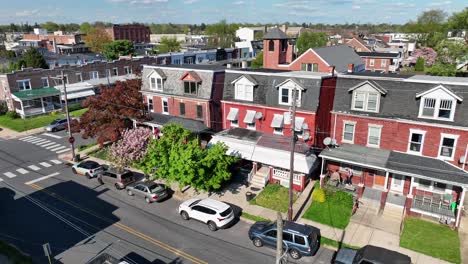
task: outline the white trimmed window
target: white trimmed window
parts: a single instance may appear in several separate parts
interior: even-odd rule
[[[114,76],[118,76],[118,69],[119,68],[115,67],[112,69],[113,73]]]
[[[348,143],[354,143],[354,138],[355,128],[356,122],[346,121],[345,122],[344,120],[342,141]]]
[[[379,147],[380,146],[380,142],[381,136],[382,125],[369,125],[368,131],[368,135],[367,146],[375,147]]]
[[[92,71],[90,72],[89,73],[90,79],[98,79],[99,77],[99,72],[97,71]]]
[[[454,135],[441,133],[441,139],[439,149],[439,153],[438,157],[447,160],[452,160],[454,159],[455,151],[456,146],[459,135]]]
[[[279,92],[279,104],[282,105],[292,105],[292,101],[293,93],[294,88],[284,87],[280,87]],[[299,107],[301,106],[301,91],[300,89],[296,89],[296,106]]]
[[[75,73],[77,81],[78,82],[82,82],[83,81],[82,77],[82,73],[80,72],[76,73]]]
[[[43,88],[48,87],[49,87],[49,81],[48,77],[42,77],[41,80],[42,86]]]
[[[423,118],[440,120],[453,121],[455,114],[455,109],[457,104],[457,100],[462,101],[463,99],[446,88],[442,86],[438,86],[428,91],[422,93],[416,96],[421,98],[420,105],[419,113],[418,117]]]
[[[235,86],[235,99],[238,100],[253,101],[253,85],[246,84],[240,83],[236,83]]]
[[[150,112],[154,112],[153,104],[153,100],[152,98],[148,98],[148,111]]]
[[[387,60],[385,59],[381,59],[381,67],[384,68],[386,67],[387,63],[386,64]]]
[[[163,89],[163,79],[161,78],[151,77],[150,80],[150,89],[160,91],[164,90]]]
[[[426,131],[410,129],[409,137],[408,152],[408,153],[417,154],[422,154],[424,141]]]
[[[169,109],[168,98],[162,98],[162,113],[165,114],[169,114]]]
[[[375,60],[374,59],[370,59],[369,62],[369,66],[374,66],[375,62]]]
[[[126,75],[128,75],[132,73],[132,68],[129,66],[124,66],[124,71]]]
[[[19,90],[31,90],[31,84],[29,79],[25,80],[18,80],[17,83]]]
[[[274,134],[283,135],[283,127],[274,127]]]
[[[353,96],[352,109],[354,110],[372,112],[378,112],[380,100],[380,94],[375,92],[374,92],[355,91]]]

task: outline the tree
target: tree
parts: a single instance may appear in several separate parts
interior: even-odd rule
[[[312,48],[324,46],[326,45],[328,40],[328,36],[324,33],[322,32],[304,32],[298,37],[296,45],[297,46],[298,54],[302,54],[303,53],[309,49]]]
[[[226,20],[221,20],[220,22],[206,26],[206,34],[210,35],[209,44],[211,47],[218,48],[229,48],[233,46],[235,38],[236,38],[235,33],[238,28],[238,25],[232,24],[227,24]]]
[[[448,22],[448,28],[452,30],[461,30],[468,29],[468,7],[467,7],[462,11],[453,13],[452,16],[449,17]]]
[[[56,31],[59,30],[59,25],[57,23],[49,21],[46,22],[42,24],[41,23],[41,28],[43,28],[50,32]]]
[[[447,39],[440,42],[439,43],[436,47],[437,52],[439,61],[446,64],[454,64],[462,60],[467,56],[468,52],[468,47],[465,43],[457,41],[452,41]]]
[[[140,127],[138,128],[125,130],[122,134],[122,138],[118,141],[113,143],[109,151],[109,157],[116,166],[116,168],[122,170],[127,167],[130,163],[136,162],[143,158],[146,153],[147,146],[149,142],[152,135],[151,129]]]
[[[101,27],[91,28],[90,30],[84,38],[84,41],[86,45],[90,48],[90,50],[94,52],[99,53],[103,52],[104,48],[104,46],[112,41],[110,36],[107,33],[104,28]]]
[[[121,56],[133,55],[135,51],[134,46],[132,42],[128,40],[116,40],[111,42],[104,45],[103,54],[108,60],[115,60],[119,58]]]
[[[101,86],[99,95],[88,97],[82,104],[83,107],[88,107],[88,110],[81,116],[80,121],[77,125],[84,131],[83,138],[91,137],[96,139],[101,146],[106,141],[114,142],[118,140],[126,129],[131,128],[133,124],[132,120],[144,120],[146,117],[146,106],[143,101],[140,91],[141,85],[141,79],[134,79],[123,82],[117,82],[114,87],[109,87]]]
[[[416,61],[416,63],[414,69],[415,71],[422,72],[424,71],[424,63],[425,65],[424,58],[422,57],[418,57]]]
[[[160,44],[157,49],[157,53],[161,54],[164,53],[173,52],[179,52],[181,47],[180,42],[178,42],[176,38],[171,38],[163,37],[161,40]]]
[[[439,62],[436,63],[432,65],[433,66],[429,68],[425,71],[430,75],[441,76],[456,76],[456,65],[452,64],[446,64]]]
[[[255,58],[255,59],[252,60],[251,64],[251,68],[255,69],[262,68],[263,68],[263,52],[261,51],[259,52],[258,52]]]
[[[447,13],[440,9],[434,9],[426,11],[425,11],[420,15],[418,16],[417,20],[417,24],[418,24],[420,28],[420,32],[425,32],[427,33],[437,31],[439,32],[443,30],[444,23],[447,17]]]
[[[10,63],[10,70],[19,70],[26,67],[39,68],[47,69],[50,67],[49,66],[41,53],[39,53],[36,49],[32,48],[31,47],[17,62],[13,63]]]
[[[79,31],[84,34],[88,34],[92,29],[92,27],[89,22],[85,22],[81,24],[79,28]]]
[[[436,60],[437,56],[437,52],[435,51],[431,48],[424,48],[420,49],[416,49],[413,53],[411,57],[410,63],[415,64],[418,58],[421,57],[423,58],[426,66],[431,66]]]
[[[238,158],[226,155],[227,147],[219,143],[210,147],[209,149],[202,149],[199,144],[197,138],[187,130],[176,124],[168,124],[161,129],[163,135],[160,139],[151,141],[147,149],[147,153],[140,164],[139,168],[152,178],[164,178],[168,183],[175,182],[179,183],[180,188],[189,185],[198,190],[210,191],[219,189],[224,181],[230,180],[231,174],[228,167]]]

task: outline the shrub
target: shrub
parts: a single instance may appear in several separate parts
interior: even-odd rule
[[[9,118],[14,119],[19,118],[19,115],[14,111],[8,111],[6,114]]]
[[[50,115],[54,116],[55,115],[57,114],[57,111],[53,111],[49,113],[51,114]]]
[[[82,108],[81,103],[75,103],[73,104],[69,104],[68,107],[69,112],[70,112],[82,109],[83,107]]]
[[[425,61],[423,57],[418,57],[418,58],[415,65],[415,71],[421,72],[425,70],[424,69]]]
[[[315,201],[322,203],[326,201],[326,194],[324,190],[325,189],[319,188],[315,188],[312,194],[312,200]]]
[[[3,115],[7,113],[8,111],[8,107],[6,102],[4,101],[0,101],[0,115]]]

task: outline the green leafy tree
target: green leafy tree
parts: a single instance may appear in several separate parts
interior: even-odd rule
[[[251,64],[251,68],[255,69],[262,68],[263,68],[263,52],[258,52],[255,58],[255,59],[252,60]]]
[[[328,40],[328,36],[325,33],[321,32],[304,32],[298,37],[296,45],[297,45],[298,54],[301,54],[308,50],[308,49],[318,47],[324,46],[326,45]]]
[[[89,48],[92,51],[98,53],[102,53],[104,49],[104,46],[109,43],[112,42],[111,38],[108,33],[107,33],[103,27],[92,27],[87,34],[83,39],[85,43]]]
[[[84,34],[88,34],[92,29],[92,27],[90,23],[86,22],[85,22],[81,24],[79,28],[79,31]]]
[[[43,28],[50,32],[56,31],[59,30],[59,25],[57,23],[49,21],[46,22],[42,24],[41,23],[41,28]]]
[[[447,17],[447,13],[440,9],[434,9],[426,11],[425,11],[418,16],[417,20],[417,24],[418,24],[420,28],[420,32],[425,32],[427,33],[437,31],[439,32],[442,31]]]
[[[440,76],[456,76],[456,65],[454,64],[446,64],[439,62],[438,62],[434,64],[430,68],[426,69],[426,71],[429,75]]]
[[[206,34],[210,35],[209,46],[216,48],[220,47],[221,48],[229,48],[233,46],[235,38],[236,38],[235,33],[239,26],[235,24],[228,24],[225,19],[220,21],[220,22],[206,26]]]
[[[41,53],[39,53],[36,49],[32,48],[31,47],[17,62],[13,63],[10,63],[10,70],[19,70],[22,68],[30,67],[35,68],[40,68],[47,69],[50,67],[49,66]]]
[[[415,71],[423,72],[424,70],[425,62],[423,57],[418,57],[418,58],[415,65]]]
[[[161,54],[164,53],[172,52],[176,52],[180,51],[181,46],[180,42],[178,42],[176,38],[171,38],[163,37],[161,40],[160,44],[157,49],[157,53]]]
[[[128,40],[116,40],[114,41],[109,43],[105,45],[104,44],[103,55],[109,60],[115,60],[119,58],[121,56],[133,55],[135,51],[134,46],[132,42]]]
[[[453,13],[452,16],[449,17],[448,22],[448,28],[452,30],[461,30],[468,29],[468,7],[467,7],[462,11]]]
[[[436,45],[436,50],[438,54],[438,59],[443,63],[447,64],[451,64],[456,63],[464,59],[468,54],[468,46],[464,43],[456,41],[453,41],[445,39],[438,43],[437,47]]]

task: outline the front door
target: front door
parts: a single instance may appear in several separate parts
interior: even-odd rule
[[[403,192],[404,184],[404,178],[402,175],[398,175],[394,174],[392,176],[391,190],[397,192]]]

